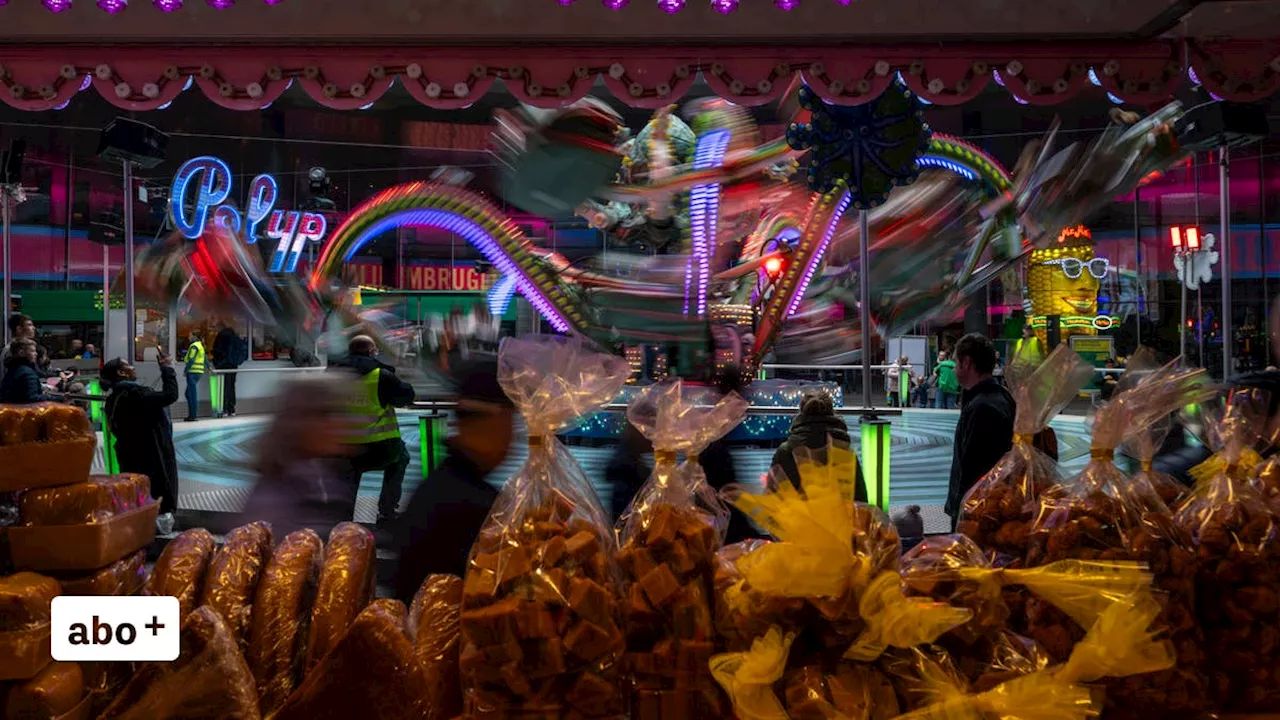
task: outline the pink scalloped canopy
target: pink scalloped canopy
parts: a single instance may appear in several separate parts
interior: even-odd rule
[[[537,52],[491,48],[460,49],[362,48],[162,48],[92,47],[0,49],[0,99],[16,108],[40,112],[66,104],[90,77],[93,88],[114,105],[132,111],[153,110],[171,101],[194,79],[193,85],[220,106],[244,111],[265,108],[295,80],[318,104],[335,109],[358,109],[375,102],[397,81],[423,105],[444,109],[465,107],[476,101],[499,79],[520,101],[539,107],[559,107],[584,97],[599,77],[621,101],[636,107],[661,108],[687,94],[699,73],[716,94],[741,105],[759,105],[778,98],[795,79],[802,79],[827,100],[855,105],[875,98],[898,73],[917,94],[937,105],[957,105],[970,100],[995,81],[1023,104],[1048,105],[1067,101],[1092,82],[1122,102],[1146,105],[1165,101],[1189,72],[1180,59],[1188,58],[1193,79],[1220,98],[1245,102],[1259,100],[1280,90],[1280,40],[1267,40],[1091,45],[1038,43],[1019,48],[1003,45],[818,48],[630,49],[538,48]]]

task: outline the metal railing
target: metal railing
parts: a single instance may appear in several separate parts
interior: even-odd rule
[[[861,408],[857,407],[836,407],[833,411],[840,416],[885,417],[902,416],[902,408],[884,407]],[[414,402],[407,408],[416,411],[436,413],[456,409],[459,403],[453,400],[429,399]],[[795,415],[801,409],[797,406],[749,406],[745,413],[749,415]],[[630,405],[623,403],[611,403],[601,407],[597,412],[625,412]],[[714,406],[698,406],[704,408],[709,408]]]

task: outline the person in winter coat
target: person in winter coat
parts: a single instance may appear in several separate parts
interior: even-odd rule
[[[212,345],[211,356],[213,367],[218,370],[231,370],[236,369],[247,360],[247,343],[229,326],[224,326],[219,330]],[[237,373],[228,373],[221,376],[223,380],[223,415],[228,416],[236,416],[236,389]]]
[[[652,452],[652,444],[635,426],[628,422],[605,469],[605,483],[611,488],[611,515],[615,524],[627,509],[635,495],[649,478],[652,472],[652,466],[646,456]]]
[[[178,383],[171,358],[160,350],[157,355],[161,378],[160,391],[138,384],[135,368],[119,357],[104,363],[100,379],[111,388],[105,403],[106,418],[115,440],[115,451],[120,471],[140,473],[149,477],[152,497],[160,500],[160,516],[157,520],[157,527],[172,528],[173,516],[177,506],[178,484],[177,465],[171,423],[167,409],[179,399]]]
[[[474,360],[455,369],[458,403],[454,435],[447,440],[447,456],[417,488],[396,528],[395,541],[399,559],[394,581],[395,597],[410,603],[425,578],[431,574],[466,575],[468,555],[499,495],[499,490],[489,482],[490,476],[507,458],[515,431],[516,410],[498,382],[496,360]]]
[[[9,345],[7,357],[4,361],[5,373],[0,383],[0,402],[12,404],[29,404],[39,402],[45,399],[40,374],[36,368],[37,356],[37,347],[34,341],[24,337],[15,340]]]
[[[362,473],[377,470],[383,471],[383,481],[378,502],[378,525],[387,526],[397,518],[403,483],[410,456],[401,437],[395,408],[408,406],[415,398],[415,391],[410,385],[397,377],[395,369],[377,359],[377,344],[370,336],[358,335],[349,343],[347,356],[330,364],[330,370],[350,374],[356,381],[350,394],[348,410],[355,420],[347,442],[352,445],[348,478],[352,485],[358,488]]]
[[[954,349],[956,361],[956,377],[964,389],[960,416],[953,442],[953,457],[945,513],[951,517],[954,531],[964,497],[975,483],[992,468],[1012,446],[1015,403],[1008,391],[992,377],[997,354],[990,340],[981,334],[971,333],[961,338]]]
[[[346,412],[344,388],[330,378],[306,378],[293,381],[285,387],[280,406],[269,428],[261,437],[255,465],[257,480],[243,511],[243,523],[264,520],[271,523],[275,536],[280,537],[299,529],[312,528],[324,538],[336,524],[351,520],[354,514],[357,488],[345,480],[346,464],[343,458],[353,447],[345,442],[350,419]]]
[[[737,481],[735,462],[730,451],[728,443],[723,437],[714,441],[697,457],[706,475],[708,486],[717,491]],[[768,538],[767,534],[760,532],[740,510],[731,507],[725,545],[751,539]],[[723,369],[717,382],[717,390],[722,395],[734,392],[742,395],[746,384],[741,371],[736,365],[728,365]],[[732,433],[731,429],[726,436]]]
[[[831,395],[822,391],[811,391],[801,399],[799,414],[793,419],[788,437],[775,451],[771,464],[774,469],[769,478],[771,482],[786,477],[799,491],[801,483],[794,453],[799,449],[822,450],[831,445],[851,448],[851,440],[845,421],[835,413]],[[867,502],[867,491],[859,464],[855,481],[855,501]]]

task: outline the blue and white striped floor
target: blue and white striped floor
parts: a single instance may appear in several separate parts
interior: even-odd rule
[[[254,479],[247,465],[255,452],[266,417],[206,420],[174,427],[180,475],[179,508],[207,512],[236,512],[242,508]],[[915,504],[924,507],[928,532],[945,531],[941,507],[945,500],[952,452],[952,439],[958,415],[955,411],[908,410],[903,416],[893,419],[891,456],[890,499],[892,508]],[[1063,416],[1054,422],[1060,444],[1061,470],[1065,475],[1077,473],[1088,460],[1089,436],[1084,418]],[[572,447],[572,451],[607,507],[611,489],[603,485],[603,471],[612,449],[608,448]],[[733,451],[741,482],[754,482],[766,473],[774,450],[768,448],[740,448]],[[406,480],[405,501],[423,477],[418,454],[418,426],[415,414],[401,413],[401,431],[411,452],[412,462]],[[362,483],[355,519],[372,523],[381,479],[379,473],[367,473]],[[526,453],[523,441],[517,441],[507,462],[490,477],[496,483],[502,482],[522,464]],[[856,438],[856,419],[851,429]]]

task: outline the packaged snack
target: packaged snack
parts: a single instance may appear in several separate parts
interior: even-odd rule
[[[84,411],[74,406],[49,402],[24,405],[0,405],[0,493],[84,482],[89,473],[97,440]]]
[[[542,339],[505,338],[499,352],[499,382],[527,423],[530,451],[525,465],[505,485],[471,551],[463,591],[461,671],[467,714],[498,718],[527,716],[609,718],[624,714],[616,673],[623,648],[615,540],[604,512],[580,466],[554,436],[557,431],[615,398],[630,371],[624,358],[586,352],[578,339],[558,337]]]
[[[799,627],[809,604],[803,599],[767,595],[747,586],[740,564],[743,558],[769,542],[765,540],[748,540],[726,546],[717,553],[713,585],[716,595],[714,606],[716,630],[725,649],[732,651],[744,651],[750,648],[754,640],[764,635],[774,624],[787,628]]]
[[[9,527],[6,532],[9,542],[12,563],[16,568],[46,572],[83,572],[101,569],[149,545],[156,534],[155,522],[160,504],[149,502],[137,508],[121,513],[100,522],[66,525],[38,525]]]
[[[376,584],[375,559],[376,548],[372,532],[357,523],[345,521],[332,528],[327,544],[311,618],[305,672],[309,672],[339,640],[356,617],[373,598]]]
[[[202,592],[205,574],[216,549],[216,541],[205,528],[192,528],[181,533],[168,544],[155,564],[144,588],[144,595],[177,597],[180,603],[181,617],[185,617],[193,611]]]
[[[700,406],[696,397],[684,394],[679,380],[649,387],[628,409],[628,421],[653,442],[655,463],[650,479],[638,492],[619,522],[618,533],[622,546],[618,554],[625,596],[626,667],[632,720],[722,717],[728,708],[708,671],[708,662],[717,649],[712,608],[715,557],[727,526],[728,510],[709,486],[697,460],[676,465],[677,452],[693,455],[740,422],[749,403],[732,393],[710,406]]]
[[[75,596],[115,596],[132,595],[141,590],[148,576],[146,568],[146,550],[140,550],[96,572],[88,574],[55,574],[62,586],[63,594]]]
[[[1210,694],[1221,709],[1240,712],[1272,710],[1280,706],[1280,614],[1280,535],[1275,512],[1249,477],[1260,460],[1254,449],[1265,421],[1268,403],[1262,392],[1253,389],[1233,391],[1205,424],[1209,445],[1216,450],[1215,455],[1192,471],[1198,485],[1175,513],[1176,524],[1189,533],[1199,560],[1196,601],[1200,623],[1205,637],[1204,652],[1208,659]]]
[[[900,711],[897,695],[890,679],[874,665],[844,661],[829,670],[820,665],[811,665],[788,670],[783,677],[785,708],[790,720],[828,720],[832,718],[846,718],[852,720],[886,720],[897,717]]]
[[[1010,609],[1004,598],[999,584],[978,582],[964,577],[958,572],[960,568],[990,568],[989,557],[967,536],[957,534],[927,537],[903,556],[901,563],[901,575],[907,595],[926,597],[971,611],[970,620],[953,628],[937,640],[955,655],[962,655],[967,648],[992,634],[1005,630],[1010,617]]]
[[[1003,683],[989,690],[975,692],[958,681],[958,676],[939,664],[928,653],[916,653],[917,667],[912,679],[922,695],[934,701],[898,717],[910,720],[954,720],[961,717],[979,720],[1002,718],[1031,718],[1050,720],[1082,720],[1098,716],[1101,708],[1086,684],[1103,678],[1155,672],[1173,665],[1174,659],[1166,644],[1156,639],[1149,626],[1161,610],[1148,593],[1139,594],[1111,604],[1076,647],[1066,662]]]
[[[314,601],[323,552],[323,543],[314,531],[305,529],[288,534],[275,550],[259,584],[255,597],[246,660],[255,680],[262,712],[269,716],[280,707],[302,678],[312,605]]]
[[[8,720],[54,720],[74,710],[86,696],[84,678],[79,665],[73,662],[52,662],[40,674],[24,682],[16,684],[9,690],[3,706],[4,712],[2,716]]]
[[[710,665],[711,673],[727,694],[738,717],[759,720],[787,720],[787,715],[774,687],[785,675],[790,651],[795,638],[794,633],[785,633],[780,627],[775,626],[753,641],[749,651],[720,654],[712,658]]]
[[[143,663],[125,687],[100,716],[98,720],[156,720],[162,718],[181,718],[185,720],[257,720],[260,716],[253,678],[233,638],[219,615],[207,607],[200,607],[182,621],[179,656],[176,661]]]
[[[430,720],[449,720],[462,715],[463,707],[459,674],[460,616],[462,597],[462,579],[452,575],[431,575],[426,578],[413,600],[408,619],[408,630],[415,647],[415,654],[423,669],[427,685],[426,701]]]
[[[71,525],[103,522],[124,513],[151,503],[149,478],[132,472],[114,475],[91,475],[87,482],[50,488],[30,490],[21,494],[19,500],[20,522],[24,525]]]
[[[413,646],[405,632],[406,608],[398,600],[378,599],[362,610],[346,632],[312,670],[305,680],[272,717],[276,720],[346,720],[359,717],[376,718],[380,720],[425,720],[433,716],[428,705],[427,685],[422,668],[415,660]]]
[[[1019,358],[1006,371],[1006,379],[1016,404],[1013,447],[1001,460],[966,493],[961,505],[957,531],[972,538],[986,551],[994,553],[994,561],[997,566],[1020,565],[1026,554],[1030,528],[1039,494],[1059,481],[1055,462],[1034,446],[1035,438],[1084,386],[1092,376],[1092,369],[1069,347],[1061,345],[1037,367]]]
[[[234,529],[226,537],[224,544],[210,563],[199,604],[208,606],[221,615],[242,650],[246,649],[255,592],[272,553],[273,539],[271,526],[264,522],[254,522]]]
[[[1130,560],[1144,563],[1152,570],[1163,611],[1154,624],[1158,632],[1178,648],[1178,665],[1151,676],[1130,675],[1107,683],[1108,691],[1105,706],[1109,718],[1143,718],[1155,708],[1173,716],[1197,714],[1205,710],[1206,689],[1203,682],[1201,637],[1194,613],[1196,563],[1189,536],[1174,525],[1171,513],[1150,486],[1131,483],[1114,463],[1114,450],[1126,433],[1144,433],[1147,427],[1185,405],[1208,399],[1198,388],[1207,387],[1202,370],[1184,370],[1172,365],[1153,371],[1133,371],[1138,379],[1098,410],[1094,423],[1091,460],[1079,476],[1041,494],[1026,562],[1031,567],[1066,559],[1097,560]],[[1088,626],[1075,623],[1047,601],[1032,597],[1026,601],[1026,633],[1041,643],[1056,660],[1065,660]]]
[[[20,572],[13,575],[0,577],[0,680],[23,680],[36,676],[51,660],[50,637],[51,605],[53,598],[61,594],[61,585],[54,579],[28,572]]]

